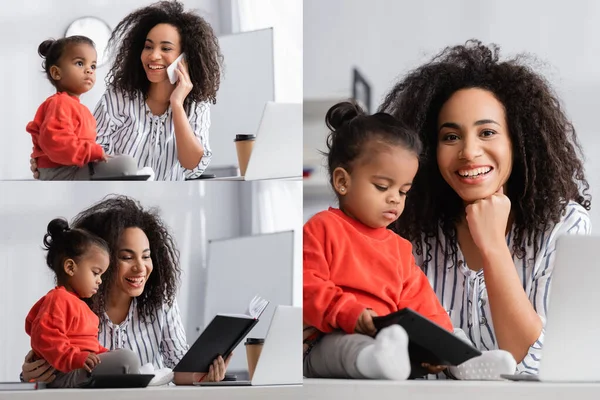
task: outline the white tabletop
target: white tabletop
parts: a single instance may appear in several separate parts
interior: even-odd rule
[[[420,381],[403,381],[399,382],[359,380],[326,380],[304,379],[304,386],[223,387],[166,387],[139,389],[48,389],[36,391],[28,391],[0,392],[0,400],[23,400],[32,399],[55,400],[113,400],[162,399],[177,400],[181,399],[208,400],[264,399],[331,400],[335,399],[386,400],[434,399],[443,400],[516,400],[524,399],[531,400],[596,400],[600,398],[600,383],[540,383],[530,382]]]
[[[421,399],[452,400],[515,400],[519,399],[536,400],[576,400],[591,399],[596,400],[600,398],[600,383],[543,383],[539,382],[481,381],[448,381],[444,380],[436,381],[415,380],[395,382],[391,381],[347,380],[330,380],[304,379],[302,399],[326,400],[339,399],[383,400],[388,399],[398,400]]]
[[[142,389],[50,389],[26,391],[0,391],[0,400],[26,400],[30,399],[53,400],[116,400],[120,399],[129,400],[161,400],[206,399],[210,400],[263,399],[303,399],[302,386],[298,385],[285,386],[237,387],[174,387],[150,387]]]

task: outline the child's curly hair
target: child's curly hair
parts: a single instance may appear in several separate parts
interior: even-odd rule
[[[103,239],[107,242],[111,252],[110,256],[111,262],[110,266],[104,274],[102,283],[97,294],[87,301],[91,308],[103,320],[109,290],[117,275],[117,260],[118,244],[122,233],[126,228],[135,227],[141,229],[148,238],[151,251],[151,258],[153,265],[153,270],[149,277],[142,294],[137,298],[137,306],[139,314],[144,320],[147,316],[153,321],[155,310],[160,309],[165,304],[172,305],[175,299],[181,272],[179,264],[179,254],[174,240],[155,209],[145,210],[138,201],[125,196],[109,196],[78,214],[71,223],[73,227],[85,230]]]
[[[463,46],[447,47],[428,63],[408,73],[387,95],[380,109],[400,119],[419,134],[424,145],[424,157],[407,200],[404,212],[392,229],[416,244],[417,254],[422,254],[421,238],[430,247],[428,238],[438,238],[438,227],[450,241],[452,249],[445,249],[447,256],[457,251],[455,224],[464,212],[463,202],[440,174],[436,159],[438,115],[444,103],[458,90],[468,88],[480,88],[490,91],[504,106],[509,132],[513,146],[513,169],[507,184],[507,195],[511,201],[515,232],[513,250],[518,257],[524,257],[526,244],[533,244],[535,254],[539,249],[539,238],[550,225],[558,222],[568,202],[572,199],[589,211],[592,197],[588,194],[589,185],[585,177],[581,151],[573,125],[568,119],[556,95],[546,80],[523,62],[527,57],[522,55],[507,61],[499,62],[499,47],[495,45],[486,46],[476,40],[470,40]]]
[[[208,22],[192,11],[184,12],[183,4],[177,1],[161,1],[146,7],[141,8],[127,15],[117,26],[112,33],[108,47],[111,51],[117,47],[117,53],[112,67],[107,76],[106,80],[108,85],[133,97],[141,91],[146,96],[150,85],[140,59],[148,32],[155,26],[162,23],[173,25],[179,33],[181,45],[181,50],[185,53],[193,88],[186,98],[185,103],[207,101],[216,104],[216,94],[220,86],[221,67],[223,59],[219,46],[217,38]]]

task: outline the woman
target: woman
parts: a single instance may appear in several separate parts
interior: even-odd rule
[[[139,168],[150,167],[154,172],[156,180],[180,180],[199,177],[209,164],[212,154],[209,146],[208,133],[210,123],[209,103],[216,103],[216,95],[220,82],[220,70],[222,59],[217,39],[210,25],[200,16],[192,12],[184,12],[182,3],[174,1],[163,1],[137,10],[126,16],[113,31],[109,44],[109,49],[117,48],[116,57],[107,77],[108,88],[95,109],[94,116],[97,122],[97,140],[109,155],[125,154],[135,158]],[[182,52],[185,56],[175,70],[178,80],[171,85],[166,68],[173,63]],[[32,160],[32,170],[37,177],[37,164]]]
[[[85,210],[75,217],[71,225],[77,228],[84,229],[106,240],[111,250],[111,264],[102,278],[103,282],[98,292],[88,303],[90,307],[100,318],[99,343],[110,350],[122,348],[130,349],[139,355],[141,365],[152,363],[155,369],[174,368],[188,350],[180,314],[176,299],[177,286],[180,274],[179,255],[172,237],[156,212],[144,210],[137,201],[126,197],[110,197]],[[43,360],[32,361],[34,353],[29,353],[23,366],[23,379],[27,381],[34,379],[42,381],[53,381],[53,369]],[[175,374],[175,383],[190,383],[194,380],[219,381],[223,379],[228,361],[218,357],[207,373],[191,374]]]
[[[477,41],[469,41],[466,45],[447,48],[426,64],[409,73],[387,95],[381,109],[401,119],[419,133],[424,145],[425,158],[414,181],[404,212],[392,229],[414,243],[416,262],[421,266],[456,327],[464,330],[477,348],[484,350],[500,348],[509,351],[518,363],[517,373],[537,374],[543,343],[548,297],[552,277],[556,239],[563,234],[590,234],[591,228],[588,212],[591,203],[575,131],[546,80],[521,62],[523,58],[499,61],[499,49],[495,46],[486,47]]]

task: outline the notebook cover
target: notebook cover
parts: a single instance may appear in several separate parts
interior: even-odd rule
[[[220,355],[225,359],[230,354],[257,323],[258,319],[245,318],[217,315],[205,329],[181,360],[172,371],[177,372],[208,372],[210,366],[215,359]]]
[[[47,388],[45,383],[29,382],[0,382],[0,391],[10,391],[31,390],[35,390]]]
[[[479,350],[463,341],[450,332],[431,321],[409,308],[405,308],[394,313],[384,316],[372,318],[377,331],[393,324],[398,324],[406,330],[409,338],[409,354],[412,366],[421,368],[421,363],[428,363],[432,365],[459,365],[472,358],[482,354]],[[423,370],[418,373],[413,371],[417,375],[423,375],[427,372]]]

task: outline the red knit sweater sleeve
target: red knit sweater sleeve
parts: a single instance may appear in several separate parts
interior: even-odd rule
[[[330,280],[329,266],[325,254],[325,227],[322,221],[312,219],[304,225],[303,244],[303,310],[304,322],[324,332],[330,332],[335,329],[342,329],[348,333],[353,333],[360,314],[366,307],[358,302],[353,294],[345,292]]]
[[[48,102],[44,120],[40,124],[40,132],[38,144],[51,161],[63,165],[75,165],[80,167],[92,161],[100,160],[103,150],[101,146],[93,141],[87,140],[80,140],[77,131],[76,120],[77,122],[77,111],[74,105],[64,100],[63,96],[56,96]]]
[[[401,267],[403,270],[404,281],[400,300],[398,305],[398,309],[409,307],[425,317],[451,332],[453,332],[451,320],[439,301],[426,276],[420,268],[416,264],[412,252],[412,248],[409,242],[401,239],[404,243],[401,244],[402,248],[402,258]]]
[[[56,295],[44,302],[39,311],[38,316],[33,322],[31,328],[31,341],[33,350],[41,357],[56,369],[64,373],[83,367],[85,361],[89,354],[87,351],[82,351],[76,346],[71,345],[70,341],[66,333],[68,321],[75,316],[77,312],[67,298],[59,295]]]

